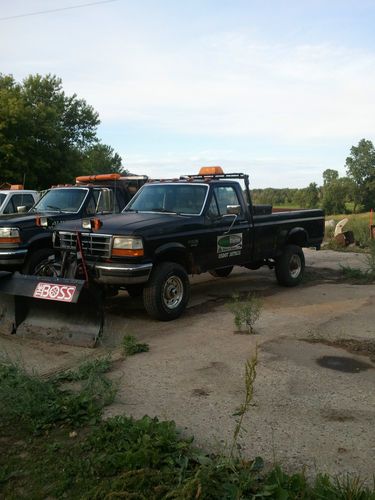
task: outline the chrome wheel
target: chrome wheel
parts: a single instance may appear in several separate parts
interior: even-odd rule
[[[296,278],[300,275],[302,269],[302,265],[301,258],[296,254],[295,254],[291,256],[289,263],[289,268],[290,276],[295,279]]]
[[[165,283],[163,289],[163,301],[165,306],[169,309],[174,309],[178,307],[183,299],[184,295],[184,286],[182,280],[178,276],[174,275],[168,278]]]

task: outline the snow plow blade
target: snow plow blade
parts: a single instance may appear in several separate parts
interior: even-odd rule
[[[103,306],[100,294],[94,289],[86,288],[84,280],[24,275],[17,273],[0,273],[0,334],[13,334],[24,337],[86,347],[95,347],[103,328]]]

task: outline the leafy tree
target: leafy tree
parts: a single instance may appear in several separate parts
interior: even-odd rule
[[[317,208],[319,204],[320,191],[316,183],[310,183],[307,188],[299,189],[296,193],[293,201],[295,205],[299,206],[301,208]]]
[[[323,173],[323,180],[324,186],[328,185],[339,178],[339,172],[336,170],[330,169],[326,169]]]
[[[76,94],[69,96],[63,91],[61,78],[51,75],[31,75],[18,84],[11,75],[0,75],[0,164],[1,180],[22,183],[24,176],[28,188],[45,188],[57,183],[71,182],[75,176],[81,174],[84,167],[88,168],[87,159],[93,152],[94,145],[98,145],[97,128],[99,121],[98,113],[82,99],[78,98]],[[111,161],[114,169],[121,160],[108,146],[99,145],[103,157]]]
[[[126,174],[127,172],[122,166],[122,159],[110,146],[99,143],[87,149],[82,165],[82,171],[86,174],[115,173],[119,173]]]
[[[373,208],[375,204],[375,150],[373,144],[370,140],[362,139],[358,144],[358,146],[352,146],[350,152],[350,156],[346,158],[347,174],[355,183],[354,203],[355,207],[359,204],[363,205],[365,209]]]
[[[340,178],[334,179],[324,186],[323,190],[322,207],[326,212],[326,213],[331,215],[338,214],[346,212],[346,203],[351,201],[354,185],[353,181],[347,177],[342,177]]]

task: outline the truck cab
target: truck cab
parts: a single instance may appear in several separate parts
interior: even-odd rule
[[[54,226],[60,222],[113,213],[120,213],[135,193],[147,180],[147,176],[122,176],[118,173],[77,177],[75,185],[61,185],[55,186],[45,192],[41,198],[25,213],[8,214],[0,217],[0,271],[13,271],[18,270],[28,274],[36,273],[41,262],[45,262],[53,254],[52,243],[52,235]]]
[[[40,195],[38,191],[32,190],[26,190],[22,189],[22,186],[15,185],[9,185],[9,189],[0,189],[0,216],[2,215],[15,214],[29,211],[39,199]]]
[[[198,175],[183,176],[179,179],[153,181],[142,187],[120,214],[101,216],[83,220],[58,224],[54,237],[54,245],[63,262],[72,264],[72,268],[85,273],[93,281],[104,286],[126,288],[130,295],[142,294],[146,310],[153,317],[160,320],[176,319],[185,309],[189,296],[189,274],[197,274],[209,271],[216,277],[227,277],[235,264],[253,270],[265,265],[275,270],[277,281],[283,286],[295,286],[302,281],[304,269],[303,247],[314,247],[319,250],[324,234],[324,212],[318,209],[278,213],[272,213],[272,207],[253,207],[250,193],[248,175],[239,173],[225,174],[220,167],[203,167]],[[62,269],[62,278],[67,270]]]

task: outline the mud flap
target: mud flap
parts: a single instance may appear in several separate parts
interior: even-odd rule
[[[8,275],[0,274],[0,333],[7,334],[14,334],[27,338],[39,339],[66,344],[94,348],[103,330],[103,303],[100,291],[93,287],[87,288],[83,280],[21,275],[17,273],[12,274],[8,273]]]

